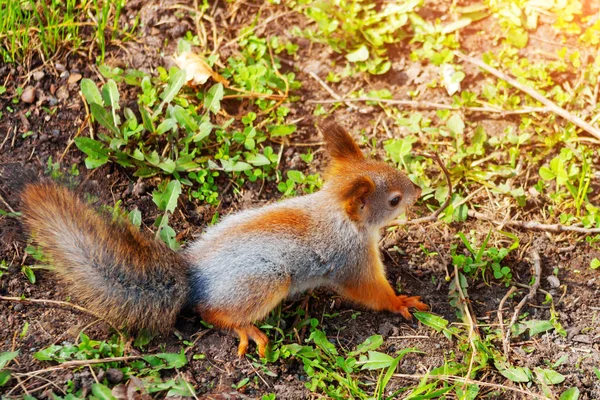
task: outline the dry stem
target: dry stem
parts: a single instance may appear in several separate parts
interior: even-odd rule
[[[519,303],[516,307],[512,318],[510,323],[509,330],[509,338],[510,336],[510,328],[516,321],[521,310],[527,301],[529,301],[534,298],[541,283],[541,264],[539,252],[535,248],[532,252],[534,275],[535,279],[531,287],[529,292]]]
[[[586,121],[562,108],[552,101],[545,97],[533,88],[524,85],[508,75],[478,59],[473,58],[459,52],[455,52],[455,54],[458,58],[477,66],[500,79],[505,81],[514,87],[522,91],[546,106],[548,109],[574,124],[600,140],[600,130],[596,128]]]
[[[501,389],[519,393],[526,395],[526,398],[533,398],[542,400],[546,400],[547,398],[543,396],[518,388],[492,383],[475,380],[465,377],[449,375],[440,375],[418,374],[394,374],[393,377],[407,379],[419,380],[422,379],[433,380],[435,379],[452,382],[465,382],[469,384],[476,384],[474,385],[489,387],[497,389]]]
[[[593,234],[600,233],[600,228],[585,228],[581,227],[557,224],[545,224],[535,221],[520,221],[516,220],[498,221],[487,215],[473,210],[468,210],[468,217],[491,222],[495,224],[501,224],[512,227],[529,230],[542,231],[554,233],[569,232],[574,232],[588,234]]]

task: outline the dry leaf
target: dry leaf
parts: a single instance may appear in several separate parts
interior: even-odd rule
[[[186,80],[193,85],[202,85],[207,82],[208,79],[212,77],[216,82],[219,82],[228,87],[229,82],[223,77],[217,73],[198,55],[194,53],[185,51],[175,58],[175,62],[179,68],[186,72]]]

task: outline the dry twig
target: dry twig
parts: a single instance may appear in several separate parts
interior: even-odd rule
[[[55,300],[43,299],[39,299],[25,298],[5,296],[0,296],[0,300],[16,302],[28,303],[49,304],[57,305],[72,308],[78,310],[93,316],[105,322],[111,326],[121,337],[121,339],[124,339],[122,333],[112,323],[101,316],[92,311],[85,308],[69,302]]]
[[[575,226],[556,224],[545,224],[534,221],[520,221],[516,220],[498,221],[487,215],[473,210],[469,210],[468,215],[469,217],[498,224],[502,224],[505,226],[529,230],[542,231],[554,233],[569,232],[574,232],[588,234],[595,234],[600,233],[600,228],[586,228]]]
[[[144,358],[153,355],[136,355],[134,356],[110,357],[101,359],[81,360],[68,361],[55,366],[33,371],[21,373],[15,373],[15,375],[22,376],[31,376],[62,369],[75,368],[75,367],[88,366],[96,364],[115,362],[128,361]]]
[[[516,307],[512,318],[510,323],[509,330],[509,338],[510,336],[510,329],[517,319],[521,310],[527,301],[530,301],[534,298],[541,283],[541,264],[539,252],[535,248],[532,252],[533,265],[534,273],[534,281],[530,288],[529,292],[519,303]]]
[[[458,58],[477,66],[500,79],[505,81],[514,87],[529,95],[531,97],[543,104],[551,111],[574,124],[600,140],[600,130],[590,124],[581,118],[573,114],[562,108],[552,101],[545,97],[533,88],[524,85],[508,75],[478,59],[473,58],[459,52],[455,52],[455,54]]]
[[[503,308],[506,301],[517,289],[515,286],[511,286],[510,290],[505,295],[500,302],[497,313],[499,324],[501,337],[503,345],[503,349],[505,354],[506,359],[509,360],[509,354],[510,348],[509,346],[510,334],[508,335],[505,334],[503,318]]]
[[[323,104],[343,102],[350,107],[354,107],[347,103],[356,102],[374,102],[392,105],[408,106],[414,109],[438,109],[471,112],[481,112],[494,113],[498,114],[502,117],[511,115],[528,114],[538,112],[549,112],[550,110],[545,107],[531,107],[515,110],[504,110],[499,108],[485,107],[464,107],[447,104],[426,101],[410,100],[385,99],[366,97],[346,98],[336,95],[334,99],[314,100],[307,100],[306,103]]]

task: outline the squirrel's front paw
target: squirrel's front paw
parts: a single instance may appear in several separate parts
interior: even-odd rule
[[[392,311],[401,314],[404,318],[408,320],[412,319],[412,316],[409,311],[410,308],[414,308],[420,311],[425,311],[430,308],[424,303],[420,301],[420,296],[410,296],[400,295],[395,297],[393,306]]]

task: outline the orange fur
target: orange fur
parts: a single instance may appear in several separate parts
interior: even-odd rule
[[[416,296],[408,297],[403,295],[397,296],[394,290],[386,279],[383,265],[380,260],[376,242],[374,242],[369,249],[371,265],[363,270],[359,279],[350,281],[342,284],[340,291],[343,296],[351,300],[375,310],[386,310],[399,313],[406,319],[412,318],[408,308],[415,308],[422,311],[427,310],[429,306],[419,301],[420,297]]]
[[[359,221],[361,218],[360,211],[364,205],[367,197],[375,191],[375,185],[371,178],[367,176],[360,176],[345,185],[340,194],[341,200],[345,210],[352,221]]]
[[[254,232],[281,233],[292,233],[299,236],[303,236],[310,233],[310,216],[301,210],[290,208],[280,208],[272,210],[267,213],[263,213],[252,220],[238,226],[234,228],[235,232],[240,233]]]
[[[364,156],[358,146],[349,133],[332,118],[328,118],[318,125],[325,139],[327,151],[334,161],[339,161],[344,162],[364,160]]]

